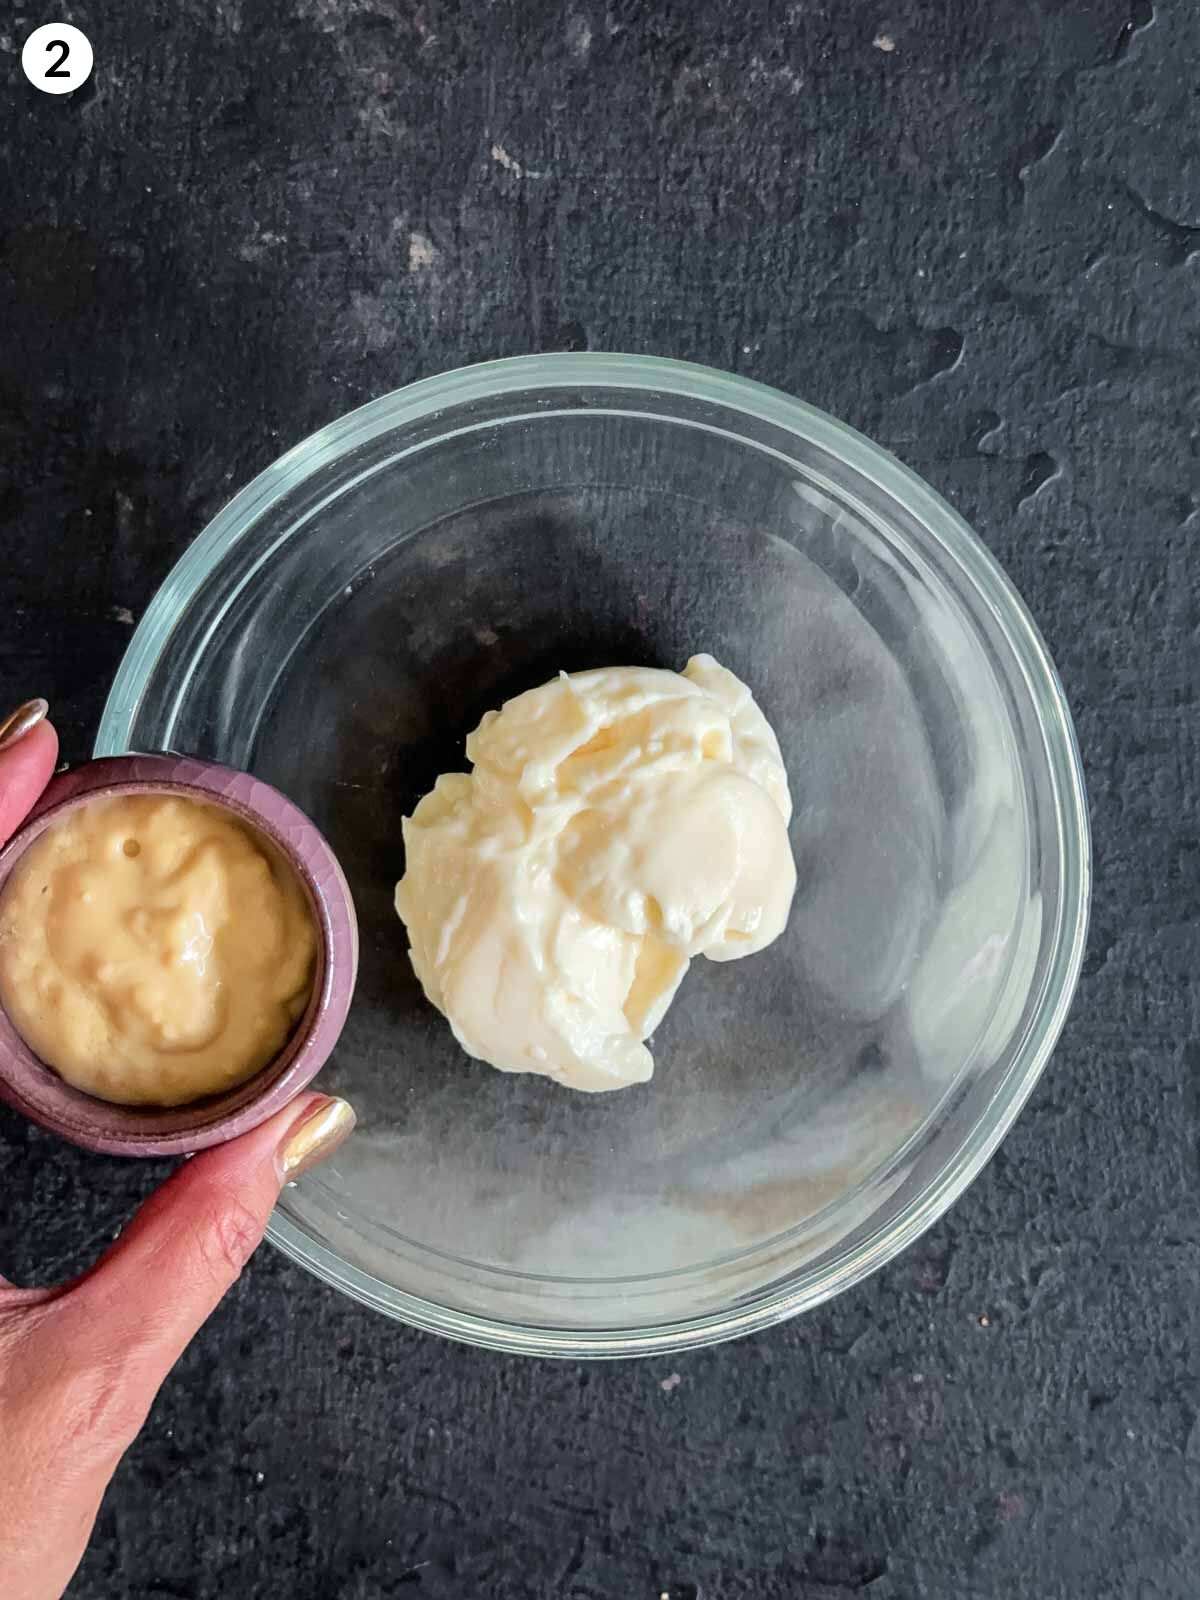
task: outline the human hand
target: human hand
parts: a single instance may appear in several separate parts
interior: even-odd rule
[[[241,1271],[259,1241],[283,1184],[334,1151],[354,1128],[354,1113],[345,1102],[310,1092],[258,1128],[184,1163],[147,1202],[97,1265],[73,1283],[50,1289],[21,1290],[0,1277],[0,1585],[5,1600],[58,1600],[80,1561],[105,1490],[119,1461],[142,1426],[165,1375]],[[54,769],[59,743],[41,702],[31,702],[0,725],[0,844],[11,835],[40,795]]]

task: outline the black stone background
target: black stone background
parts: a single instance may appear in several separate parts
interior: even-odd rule
[[[49,695],[71,757],[84,756],[131,626],[176,558],[231,492],[289,445],[353,405],[421,375],[503,353],[582,347],[672,354],[748,374],[825,406],[893,449],[962,509],[1023,590],[1049,640],[1075,710],[1090,783],[1098,887],[1085,978],[1061,1047],[1013,1134],[966,1198],[905,1257],[832,1305],[766,1335],[688,1357],[604,1366],[540,1364],[457,1348],[372,1317],[265,1250],[182,1362],[116,1479],[73,1593],[82,1600],[376,1600],[750,1600],[1194,1597],[1200,1589],[1200,1226],[1197,1221],[1198,1026],[1197,359],[1200,354],[1200,11],[1191,0],[793,0],[117,0],[0,13],[0,702]],[[86,1264],[162,1172],[75,1153],[0,1115],[0,1255],[11,1276],[47,1282]],[[47,19],[82,24],[97,53],[93,80],[69,100],[39,96],[19,73],[20,43]]]

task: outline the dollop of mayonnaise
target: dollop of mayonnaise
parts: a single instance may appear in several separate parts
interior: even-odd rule
[[[33,1051],[72,1085],[116,1103],[178,1105],[245,1081],[277,1054],[307,1005],[313,979],[317,935],[303,889],[283,857],[226,811],[184,796],[120,794],[92,799],[51,824],[23,855],[0,897],[0,1004]]]
[[[654,1062],[644,1042],[663,1018],[694,955],[722,961],[754,954],[779,936],[786,923],[797,879],[787,831],[792,805],[778,740],[744,684],[709,655],[697,655],[682,672],[623,667],[564,675],[489,712],[465,744],[473,772],[444,774],[403,825],[407,869],[396,890],[396,907],[408,930],[415,974],[467,1053],[504,1071],[542,1073],[578,1090],[610,1090],[650,1078]]]

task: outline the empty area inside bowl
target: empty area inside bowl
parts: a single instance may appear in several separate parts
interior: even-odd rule
[[[597,394],[546,399],[379,435],[280,499],[182,600],[133,722],[130,741],[186,748],[256,772],[308,811],[340,857],[357,902],[362,941],[356,1004],[320,1086],[353,1101],[362,1126],[334,1162],[285,1195],[284,1214],[295,1233],[378,1283],[473,1316],[588,1330],[713,1314],[825,1269],[865,1240],[878,1237],[960,1157],[1010,1068],[1042,999],[1059,888],[1057,860],[1043,852],[1053,801],[1033,705],[1020,692],[1002,630],[944,547],[872,480],[817,445],[697,404],[686,411]],[[738,963],[696,962],[655,1039],[653,1081],[606,1096],[582,1096],[540,1078],[501,1075],[465,1056],[418,988],[391,896],[404,867],[400,822],[442,771],[465,769],[463,740],[487,709],[559,672],[617,663],[681,667],[705,650],[746,680],[778,733],[792,786],[798,887],[788,931],[770,950]]]

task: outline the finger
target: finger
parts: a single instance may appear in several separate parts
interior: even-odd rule
[[[345,1102],[310,1093],[256,1130],[188,1162],[154,1195],[94,1270],[66,1290],[0,1292],[0,1434],[10,1467],[0,1501],[0,1594],[19,1600],[61,1594],[78,1562],[109,1480],[120,1457],[142,1425],[164,1375],[239,1272],[258,1241],[283,1183],[332,1153],[354,1128],[354,1114]]]
[[[15,831],[41,794],[54,770],[58,753],[58,738],[53,726],[45,720],[47,704],[43,699],[27,702],[0,722],[0,846]],[[0,1291],[13,1289],[10,1280],[0,1273]]]
[[[0,845],[16,830],[42,793],[54,770],[58,754],[58,737],[52,725],[43,719],[28,728],[19,723],[6,736],[3,730],[12,723],[9,717],[0,727],[0,740],[9,739],[7,744],[0,742]],[[13,716],[18,716],[25,710],[24,706]],[[30,702],[44,706],[44,702]]]
[[[0,846],[14,832],[39,797],[53,772],[58,755],[58,739],[54,729],[45,719],[48,704],[41,699],[25,703],[0,722]],[[9,1279],[0,1272],[0,1290],[11,1291],[14,1287]]]
[[[146,1204],[100,1262],[56,1304],[54,1320],[59,1338],[83,1338],[91,1345],[90,1363],[107,1372],[115,1408],[131,1437],[141,1423],[163,1378],[241,1271],[260,1240],[283,1183],[332,1153],[354,1129],[355,1115],[347,1103],[313,1093],[247,1135],[188,1160]]]

